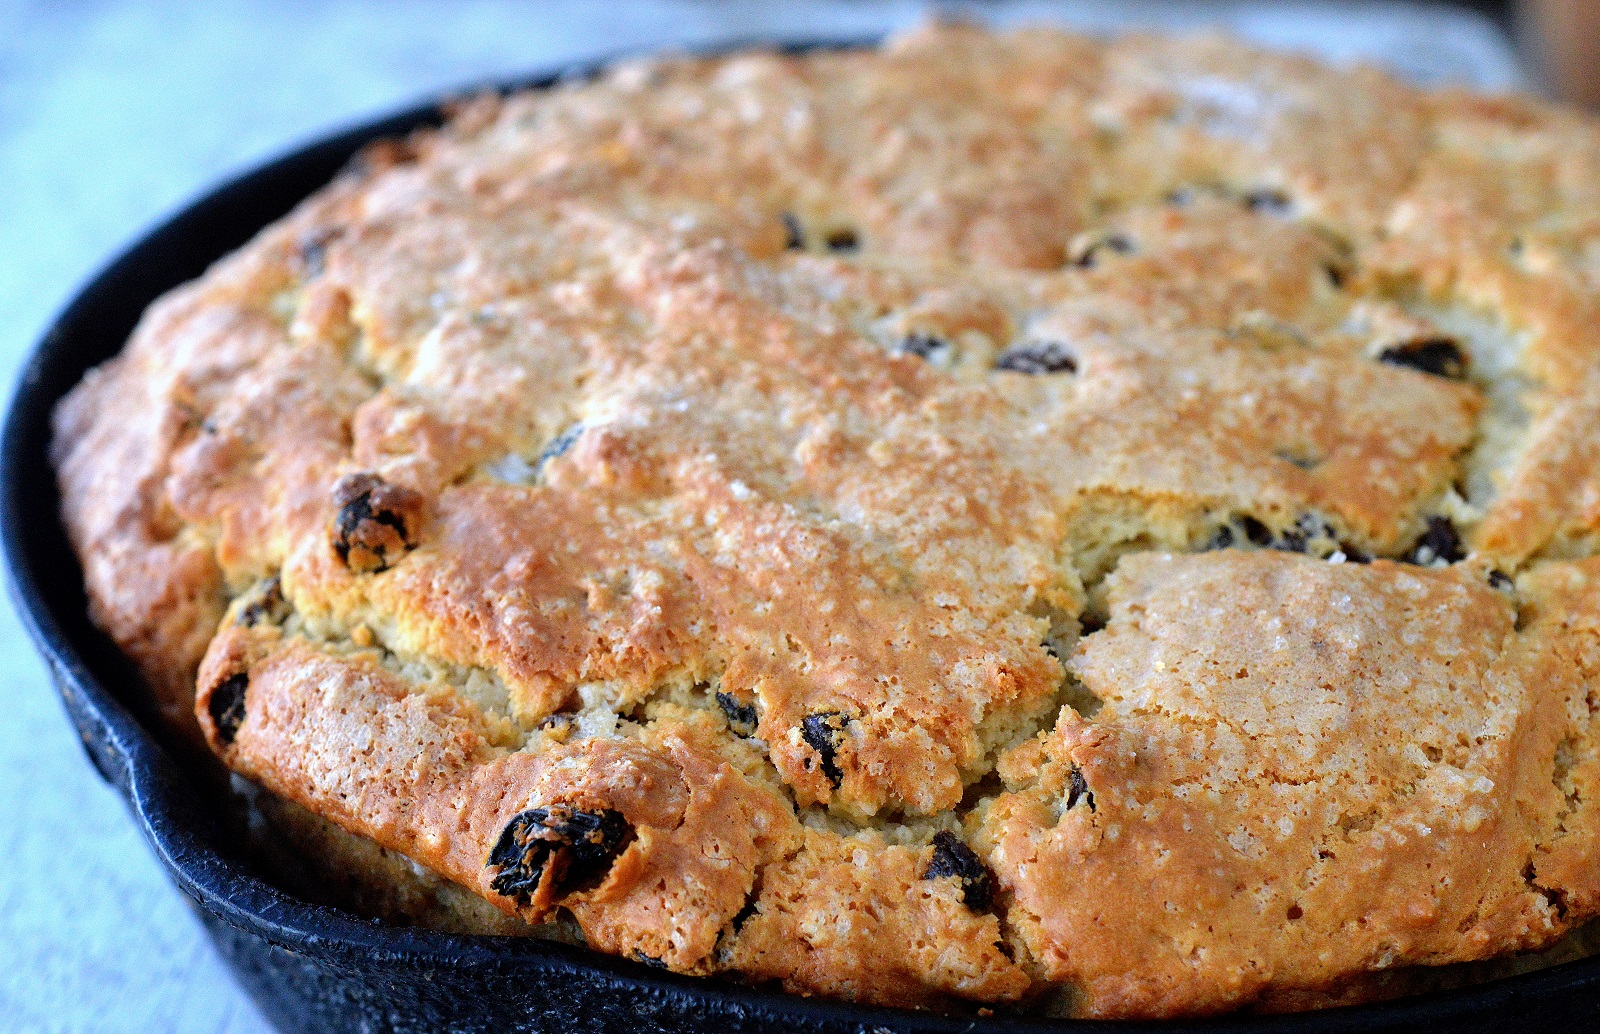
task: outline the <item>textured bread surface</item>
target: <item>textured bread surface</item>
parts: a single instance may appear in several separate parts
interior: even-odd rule
[[[1600,909],[1600,390],[1600,125],[1533,100],[1414,90],[1370,69],[1336,69],[1213,37],[1092,40],[1057,31],[931,26],[868,51],[637,61],[585,83],[462,104],[444,129],[381,146],[246,247],[154,305],[121,355],[88,375],[56,411],[55,462],[96,619],[142,667],[168,714],[269,797],[276,824],[381,912],[456,929],[545,934],[685,973],[779,982],[795,992],[941,1009],[967,1003],[1113,1018],[1304,1008],[1405,991],[1389,974],[1547,949]]]

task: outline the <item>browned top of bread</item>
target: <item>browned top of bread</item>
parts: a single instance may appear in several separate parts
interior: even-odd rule
[[[889,1003],[1012,1002],[1097,1016],[1179,1016],[1339,992],[1367,972],[1540,948],[1598,911],[1595,706],[1600,680],[1600,127],[1579,115],[1526,100],[1418,92],[1370,69],[1338,70],[1212,37],[1090,40],[1048,28],[1005,33],[935,25],[871,51],[654,60],[616,67],[594,82],[466,103],[443,130],[383,146],[208,274],[155,304],[122,355],[89,375],[57,411],[56,464],[96,618],[143,667],[167,708],[240,774],[534,922],[570,913],[592,947],[687,971],[779,980],[792,989]]]

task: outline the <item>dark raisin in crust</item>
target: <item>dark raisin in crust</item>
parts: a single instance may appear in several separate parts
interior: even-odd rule
[[[485,863],[500,869],[490,883],[493,890],[526,903],[538,890],[547,872],[557,893],[565,893],[604,878],[612,864],[632,840],[633,829],[620,812],[606,808],[592,813],[556,803],[547,807],[530,809],[517,814],[506,826]]]
[[[1377,355],[1380,362],[1409,368],[1433,375],[1457,380],[1465,378],[1468,363],[1466,357],[1458,345],[1448,338],[1430,338],[1399,344],[1385,349]]]
[[[1271,188],[1258,188],[1246,192],[1241,199],[1244,205],[1253,212],[1279,215],[1287,213],[1293,205],[1291,200],[1284,192]]]
[[[835,253],[852,253],[859,250],[860,244],[857,232],[851,229],[846,228],[830,231],[825,238],[825,243],[828,250]]]
[[[280,624],[289,616],[290,607],[282,592],[279,576],[273,575],[262,582],[255,588],[249,601],[238,611],[237,624],[244,626],[252,626],[263,623]]]
[[[948,344],[940,338],[929,334],[914,332],[906,335],[898,344],[896,351],[903,354],[911,354],[927,360],[935,354],[948,348]]]
[[[241,672],[231,675],[213,689],[208,702],[208,711],[217,733],[218,739],[224,744],[232,744],[246,717],[245,705],[249,679],[247,673]]]
[[[1237,523],[1249,541],[1258,546],[1269,546],[1273,540],[1272,533],[1266,525],[1257,519],[1247,515],[1239,516]]]
[[[1373,559],[1372,555],[1349,543],[1341,541],[1339,545],[1340,550],[1344,555],[1347,562],[1358,564],[1366,564],[1371,563]]]
[[[742,703],[738,698],[726,693],[717,692],[715,698],[727,721],[730,730],[741,736],[754,736],[758,727],[759,716],[755,705]]]
[[[1059,373],[1075,373],[1078,367],[1076,357],[1066,345],[1057,341],[1044,340],[1020,343],[1009,348],[997,358],[994,369],[1033,375]]]
[[[1272,543],[1272,547],[1283,551],[1302,554],[1306,552],[1307,545],[1313,533],[1312,529],[1304,528],[1298,524],[1281,532]]]
[[[804,717],[801,726],[802,740],[819,755],[821,771],[836,790],[842,784],[843,773],[837,762],[837,753],[843,740],[844,730],[851,720],[841,712],[820,712]]]
[[[1124,234],[1110,233],[1091,242],[1078,254],[1070,259],[1071,265],[1085,269],[1092,268],[1097,264],[1099,255],[1103,251],[1124,255],[1132,253],[1134,249],[1133,241]]]
[[[1068,811],[1076,806],[1080,800],[1087,804],[1091,812],[1097,811],[1093,792],[1089,788],[1081,770],[1074,765],[1070,772],[1070,781],[1066,803]]]
[[[1273,543],[1273,547],[1287,552],[1306,553],[1311,543],[1320,540],[1333,541],[1336,537],[1334,530],[1328,523],[1312,514],[1302,514],[1297,520],[1295,525],[1281,532]]]
[[[360,573],[378,573],[388,569],[400,556],[415,545],[412,532],[420,507],[420,498],[411,490],[391,484],[374,474],[360,473],[341,478],[334,488],[334,501],[338,509],[333,528],[332,545],[340,560],[353,571]]]
[[[1434,515],[1426,518],[1426,529],[1418,540],[1407,558],[1413,564],[1427,565],[1440,561],[1452,565],[1465,557],[1465,552],[1459,535],[1453,523],[1446,517]]]
[[[1236,515],[1231,523],[1215,529],[1205,548],[1211,550],[1228,548],[1238,544],[1241,537],[1255,546],[1289,552],[1341,559],[1358,564],[1370,563],[1372,556],[1349,542],[1338,538],[1336,530],[1329,522],[1313,513],[1301,514],[1293,525],[1275,534],[1266,524],[1248,515]]]
[[[803,250],[805,246],[805,236],[801,225],[794,215],[786,212],[782,216],[782,220],[785,231],[785,247],[789,250]]]
[[[973,911],[985,911],[991,903],[993,890],[992,876],[989,869],[967,845],[952,833],[942,830],[933,836],[933,852],[930,862],[921,876],[925,879],[956,877],[961,883],[964,904]]]

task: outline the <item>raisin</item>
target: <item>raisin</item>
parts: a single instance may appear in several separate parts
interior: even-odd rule
[[[844,731],[850,721],[849,717],[839,712],[821,712],[805,716],[801,724],[802,740],[820,756],[820,768],[835,790],[842,784],[843,773],[837,762],[837,753],[843,741]]]
[[[1072,266],[1083,269],[1093,268],[1097,264],[1099,252],[1109,251],[1115,254],[1124,255],[1132,253],[1134,249],[1134,242],[1124,234],[1116,233],[1109,233],[1090,242],[1076,255],[1070,261]]]
[[[1274,454],[1280,459],[1302,470],[1309,471],[1314,469],[1322,462],[1317,458],[1288,451],[1281,451]]]
[[[1377,357],[1380,362],[1410,368],[1436,376],[1457,380],[1465,378],[1468,360],[1454,340],[1442,337],[1423,339],[1392,346],[1381,351]]]
[[[1246,192],[1241,199],[1243,203],[1250,211],[1263,214],[1281,215],[1287,213],[1291,206],[1291,199],[1284,192],[1271,188],[1258,188]]]
[[[730,729],[738,735],[748,737],[755,736],[759,719],[755,704],[744,704],[731,694],[717,691],[715,698],[726,719]]]
[[[938,337],[928,334],[916,332],[908,333],[900,342],[895,349],[897,353],[914,355],[924,359],[929,359],[934,355],[948,348],[948,343]]]
[[[1301,514],[1294,526],[1283,531],[1272,543],[1272,548],[1302,554],[1307,553],[1312,543],[1323,541],[1334,542],[1336,538],[1333,528],[1325,521],[1311,514]]]
[[[923,880],[954,877],[959,880],[965,905],[973,911],[984,911],[989,907],[993,895],[992,876],[989,869],[970,847],[950,832],[940,831],[933,836],[933,853],[929,863],[922,875]]]
[[[632,953],[633,960],[653,969],[663,970],[667,970],[669,967],[662,959],[649,955],[641,950],[636,950]]]
[[[490,884],[494,891],[526,903],[538,890],[547,872],[557,894],[575,890],[602,879],[618,856],[633,839],[633,829],[621,813],[607,808],[589,812],[557,804],[542,808],[533,808],[517,814],[506,826],[489,855],[486,865],[500,867]]]
[[[527,836],[527,826],[534,825],[542,826],[543,811],[537,809],[541,821],[534,822],[527,820],[528,813],[519,814],[505,829],[489,855],[487,865],[500,867],[500,871],[491,881],[491,888],[498,893],[515,898],[524,904],[536,893],[553,846],[548,840]]]
[[[1068,793],[1065,806],[1069,810],[1076,806],[1080,800],[1084,801],[1092,813],[1097,810],[1093,792],[1089,788],[1081,770],[1074,764],[1070,769]]]
[[[1009,348],[997,358],[994,369],[1033,375],[1065,372],[1074,374],[1077,370],[1077,359],[1064,343],[1046,340],[1021,343]]]
[[[386,570],[401,554],[415,545],[410,525],[420,507],[420,497],[411,490],[390,484],[374,474],[362,473],[340,478],[333,491],[335,505],[339,508],[334,522],[332,544],[341,561],[350,569],[359,573],[377,573]]]
[[[1277,550],[1300,554],[1305,554],[1310,536],[1306,530],[1297,526],[1285,530],[1272,541],[1271,547]]]
[[[273,575],[259,584],[253,592],[252,598],[239,610],[236,620],[237,624],[248,627],[263,623],[279,624],[287,618],[291,608],[282,594],[279,576]]]
[[[1331,263],[1327,263],[1322,267],[1330,285],[1337,290],[1342,290],[1348,282],[1349,274],[1343,267]]]
[[[1341,541],[1339,545],[1339,551],[1343,553],[1347,562],[1358,564],[1370,564],[1373,559],[1372,555],[1351,544]]]
[[[839,253],[852,253],[858,251],[860,246],[858,235],[853,229],[845,228],[830,231],[825,238],[825,245],[830,252]]]
[[[1238,525],[1248,540],[1255,545],[1264,547],[1272,544],[1273,536],[1267,526],[1257,519],[1248,515],[1243,515],[1237,518]]]
[[[785,248],[789,250],[805,250],[805,236],[801,225],[796,217],[791,213],[784,212],[782,216],[782,220],[785,232]]]
[[[1417,541],[1406,560],[1414,564],[1430,566],[1439,561],[1452,564],[1464,558],[1465,554],[1460,537],[1453,523],[1446,517],[1434,515],[1426,518],[1426,529]]]
[[[1489,572],[1488,579],[1488,583],[1491,587],[1501,591],[1506,591],[1514,588],[1514,582],[1512,578],[1502,571],[1496,569]]]
[[[1335,530],[1327,521],[1313,514],[1307,513],[1300,516],[1292,526],[1275,533],[1263,522],[1249,515],[1236,515],[1229,524],[1216,529],[1204,548],[1211,550],[1228,548],[1240,543],[1240,536],[1254,546],[1305,555],[1330,557],[1336,552],[1343,552],[1343,559],[1361,563],[1368,563],[1372,558],[1355,547],[1338,540]]]
[[[219,740],[224,744],[232,744],[246,716],[245,703],[249,680],[247,673],[240,672],[229,676],[212,690],[208,703],[208,711],[216,729]]]

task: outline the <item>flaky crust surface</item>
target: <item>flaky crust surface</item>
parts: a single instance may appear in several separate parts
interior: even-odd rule
[[[445,130],[382,146],[239,252],[153,306],[123,353],[87,377],[56,411],[55,463],[95,617],[143,668],[173,722],[204,738],[234,772],[384,851],[328,850],[376,873],[401,855],[526,923],[576,924],[589,946],[688,973],[741,975],[803,992],[934,1008],[966,1000],[1105,1017],[1173,1016],[1348,1001],[1395,968],[1469,961],[1548,946],[1598,912],[1600,611],[1600,126],[1533,101],[1414,91],[1371,69],[1338,70],[1212,37],[1090,40],[1062,32],[934,26],[869,51],[645,61],[590,82],[462,105]],[[292,811],[306,841],[334,835]]]

